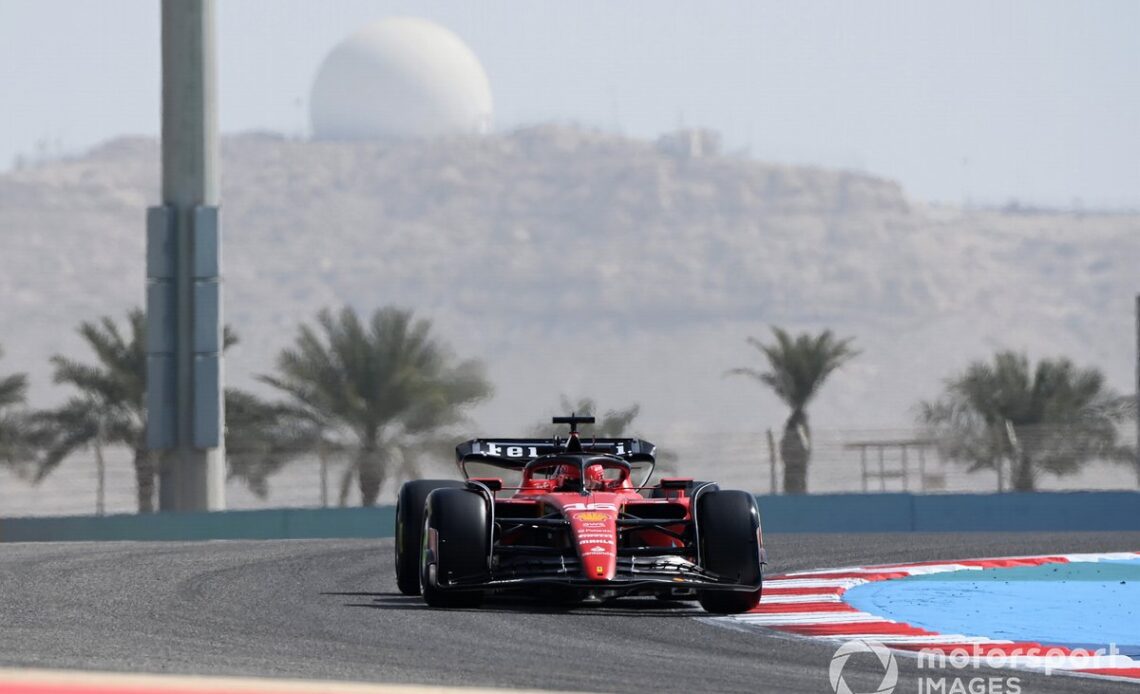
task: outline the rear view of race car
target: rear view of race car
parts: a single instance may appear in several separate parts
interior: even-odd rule
[[[737,614],[759,603],[765,554],[757,506],[753,495],[687,479],[665,479],[653,487],[642,486],[652,473],[655,446],[640,439],[581,439],[576,426],[593,418],[555,417],[554,423],[571,425],[566,439],[474,439],[457,446],[457,460],[466,480],[419,480],[405,483],[399,493],[396,515],[395,561],[398,586],[407,595],[421,594],[429,605],[443,607],[478,605],[487,592],[528,592],[567,599],[651,595],[666,599],[697,599],[708,612]],[[472,468],[490,469],[501,476],[472,475]],[[501,474],[518,476],[517,486],[506,486]]]

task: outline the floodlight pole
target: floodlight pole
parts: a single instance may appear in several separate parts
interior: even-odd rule
[[[162,0],[162,205],[148,210],[147,289],[147,366],[148,448],[162,452],[159,473],[159,508],[164,511],[220,510],[225,507],[223,330],[219,206],[219,151],[217,129],[214,0]]]

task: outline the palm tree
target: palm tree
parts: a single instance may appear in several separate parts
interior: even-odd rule
[[[29,438],[26,417],[22,411],[12,411],[26,403],[27,377],[23,374],[16,374],[0,378],[0,463],[18,469],[32,457],[29,447]],[[4,351],[0,348],[0,358]]]
[[[465,408],[489,396],[492,391],[479,362],[471,360],[456,363],[447,345],[432,336],[430,320],[414,319],[411,311],[388,307],[375,311],[366,325],[349,306],[335,316],[327,308],[317,315],[317,328],[302,325],[293,348],[282,351],[276,360],[276,374],[261,376],[261,380],[287,394],[294,405],[333,440],[352,452],[353,458],[341,481],[341,503],[345,505],[353,477],[357,479],[364,506],[375,505],[380,489],[394,466],[399,475],[416,476],[418,456],[437,445],[436,435],[444,428],[462,421]]]
[[[145,446],[145,392],[146,364],[144,311],[136,308],[128,312],[126,335],[110,317],[103,317],[97,322],[84,321],[77,331],[96,355],[96,364],[90,364],[55,355],[50,358],[54,368],[53,382],[72,386],[78,392],[57,408],[36,413],[34,420],[47,441],[33,481],[40,482],[54,471],[64,459],[79,449],[91,447],[98,463],[102,463],[105,446],[122,444],[133,451],[139,512],[152,512],[154,508],[156,473],[153,457]]]
[[[318,427],[302,412],[285,404],[267,402],[249,392],[234,388],[227,388],[225,394],[227,479],[240,479],[258,497],[264,499],[269,494],[268,481],[270,477],[296,458],[308,452],[320,437]]]
[[[944,393],[936,400],[919,404],[919,421],[933,429],[947,456],[967,463],[971,470],[998,469],[1000,481],[1002,460],[1011,461],[1011,488],[1020,491],[1034,491],[1040,472],[1062,475],[1076,473],[1084,462],[1095,459],[1132,462],[1134,452],[1118,443],[1118,424],[1128,418],[1133,403],[1108,389],[1100,370],[1076,368],[1067,358],[1043,359],[1032,368],[1026,355],[1004,350],[994,355],[992,363],[974,361],[961,373],[946,380]]]
[[[95,322],[84,321],[77,330],[96,356],[96,363],[85,363],[58,355],[52,357],[55,383],[72,386],[77,392],[60,407],[36,413],[32,417],[42,451],[33,481],[40,482],[54,471],[65,458],[80,449],[91,448],[101,470],[106,446],[120,445],[132,450],[139,512],[148,513],[154,511],[157,479],[156,456],[146,445],[146,352],[145,348],[146,316],[140,308],[128,311],[127,331],[122,331],[112,318],[106,316]],[[248,422],[240,417],[253,403],[251,395],[239,393],[238,416],[236,422],[227,415],[227,439],[236,435],[240,454],[243,441],[253,436],[243,431]],[[245,480],[255,492],[265,484],[257,471],[272,472],[280,467],[268,464],[257,467],[251,463],[231,474]],[[236,336],[227,325],[224,334],[224,348],[237,344]],[[233,393],[227,388],[226,403],[233,403]]]
[[[749,376],[769,387],[792,410],[785,423],[780,445],[781,456],[784,463],[784,488],[786,493],[800,494],[807,492],[807,473],[811,452],[811,434],[806,407],[816,395],[830,374],[860,353],[852,347],[853,338],[837,339],[829,329],[814,336],[805,332],[793,339],[785,330],[773,326],[772,331],[776,340],[774,344],[765,344],[753,337],[747,338],[747,342],[762,353],[768,361],[768,371],[762,371],[746,367],[731,369],[727,374]]]

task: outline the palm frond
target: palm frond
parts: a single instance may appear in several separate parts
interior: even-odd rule
[[[738,367],[725,371],[725,376],[734,375],[741,375],[749,377],[766,384],[765,378],[766,374],[756,369],[745,367]]]
[[[315,324],[301,326],[292,345],[278,354],[274,373],[259,376],[259,380],[281,392],[296,411],[326,432],[336,431],[350,434],[358,451],[371,450],[363,476],[359,457],[352,473],[371,484],[385,476],[399,446],[462,422],[467,408],[492,393],[482,364],[474,360],[457,361],[446,344],[433,335],[430,320],[415,318],[411,311],[392,307],[380,308],[364,322],[350,306],[335,313],[325,308],[317,314]]]
[[[768,364],[767,372],[745,367],[728,370],[728,375],[743,375],[757,380],[767,386],[794,411],[802,411],[819,391],[830,374],[858,355],[859,351],[853,348],[853,338],[837,339],[832,331],[825,330],[816,335],[805,333],[795,336],[780,327],[772,326],[774,343],[765,343],[754,337],[747,337],[746,342],[763,354]]]
[[[917,417],[937,436],[944,455],[969,465],[971,470],[995,467],[1003,459],[1016,460],[1019,465],[1029,465],[1023,472],[1024,483],[1032,485],[1038,471],[1059,475],[1074,474],[1087,460],[1119,460],[1131,449],[1118,443],[1118,424],[1134,414],[1134,404],[1107,389],[1103,375],[1098,370],[1077,368],[1068,358],[1044,359],[1032,367],[1026,355],[1010,351],[997,352],[990,361],[975,361],[945,382],[944,392],[936,401],[920,403]],[[1014,432],[1012,440],[1007,431],[1007,422]]]
[[[27,377],[23,374],[16,374],[0,378],[0,409],[17,405],[23,404],[26,398],[27,386]],[[3,358],[4,354],[3,348],[0,346],[0,358]]]
[[[321,442],[323,434],[320,425],[314,422],[303,412],[287,404],[267,402],[252,394],[238,389],[226,389],[226,446],[228,478],[242,480],[253,493],[262,498],[268,495],[268,482],[270,477],[279,472],[292,461],[316,448]]]
[[[27,375],[17,374],[0,379],[0,408],[8,407],[21,404],[25,401],[27,389]]]

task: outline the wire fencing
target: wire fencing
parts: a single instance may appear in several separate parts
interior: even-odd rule
[[[1011,490],[1013,450],[997,450],[997,462],[987,467],[952,458],[945,442],[925,431],[911,429],[877,430],[823,430],[811,433],[807,482],[808,493],[985,493]],[[104,450],[102,467],[91,453],[71,456],[42,481],[33,484],[29,469],[0,467],[0,517],[78,515],[133,513],[139,508],[133,451],[115,447]],[[674,433],[661,437],[654,479],[675,476],[717,481],[722,487],[743,489],[761,494],[782,493],[784,468],[780,459],[780,430],[768,432]],[[233,509],[334,507],[361,503],[350,453],[318,455],[315,451],[290,457],[290,461],[255,484],[238,477],[227,480],[227,507]],[[1132,490],[1140,487],[1140,470],[1134,460],[1106,455],[1086,458],[1069,474],[1058,475],[1039,469],[1035,479],[1037,490]],[[392,470],[382,485],[379,503],[394,503],[397,489],[407,476],[458,477],[454,461],[442,455],[419,461],[414,472]],[[1043,461],[1052,453],[1064,453],[1065,432],[1053,432],[1037,441],[1019,441]],[[1135,441],[1135,427],[1126,427],[1118,434],[1121,441]],[[1058,449],[1042,448],[1059,435],[1062,442]]]

